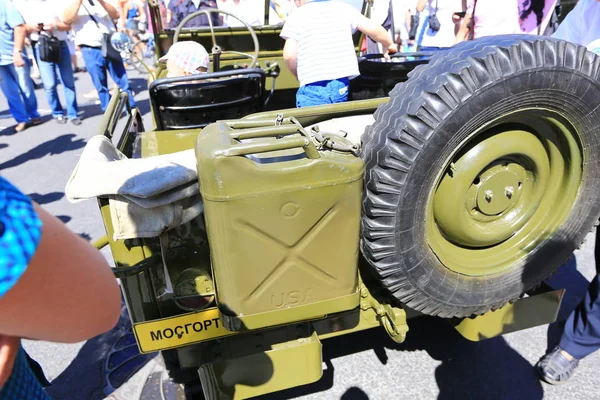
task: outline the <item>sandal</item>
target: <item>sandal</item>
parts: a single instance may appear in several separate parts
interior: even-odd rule
[[[575,370],[579,364],[579,360],[574,358],[569,360],[561,353],[562,349],[557,346],[553,350],[542,357],[537,364],[536,368],[540,378],[547,383],[554,385],[566,383],[565,382],[573,375]]]
[[[15,129],[16,132],[21,132],[27,128],[27,124],[25,122],[21,122],[17,124],[14,129]]]

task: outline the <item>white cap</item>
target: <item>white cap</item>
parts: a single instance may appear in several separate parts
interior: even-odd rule
[[[194,41],[179,41],[171,46],[166,54],[160,58],[160,61],[165,61],[169,59],[173,60],[176,66],[189,73],[199,73],[198,68],[202,67],[208,70],[209,68],[209,55],[202,45]]]

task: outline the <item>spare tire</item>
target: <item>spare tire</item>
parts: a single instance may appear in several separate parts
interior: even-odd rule
[[[508,35],[485,38],[460,44],[433,57],[428,65],[418,67],[390,93],[390,101],[375,112],[375,123],[364,132],[362,156],[366,166],[362,224],[362,253],[381,282],[400,302],[423,313],[445,317],[464,317],[487,312],[516,299],[547,277],[570,256],[598,220],[600,209],[598,190],[600,182],[599,134],[600,124],[600,58],[583,47],[552,39],[520,35]]]

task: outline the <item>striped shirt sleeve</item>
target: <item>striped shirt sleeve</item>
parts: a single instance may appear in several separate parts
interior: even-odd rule
[[[279,36],[286,40],[288,39],[299,40],[300,36],[300,21],[297,14],[292,13],[287,19],[284,24],[281,32]]]

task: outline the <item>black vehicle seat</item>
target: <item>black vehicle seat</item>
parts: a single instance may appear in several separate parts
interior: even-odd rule
[[[237,119],[249,114],[262,111],[264,104],[265,72],[259,68],[235,70],[173,78],[161,78],[154,81],[150,84],[149,92],[152,110],[157,130],[190,129],[201,128],[218,120],[231,119]]]

